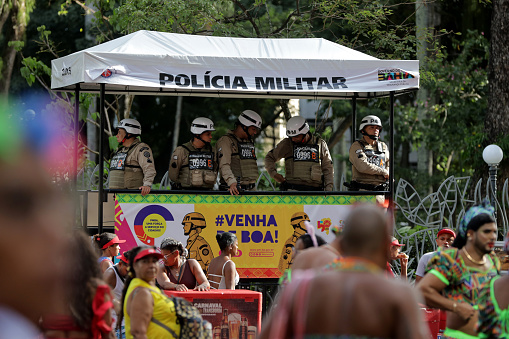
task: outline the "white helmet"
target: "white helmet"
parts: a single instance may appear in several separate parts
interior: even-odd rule
[[[362,120],[359,127],[359,131],[361,131],[365,128],[364,127],[371,125],[380,126],[378,127],[382,128],[381,119],[374,115],[367,115],[369,116],[365,116]]]
[[[137,135],[141,135],[141,126],[139,122],[137,120],[133,119],[124,119],[119,122],[117,129],[121,128],[125,130],[127,134]]]
[[[307,134],[308,133],[310,129],[308,124],[306,121],[306,119],[300,116],[295,116],[288,120],[286,127],[287,128],[286,133],[288,137],[292,137],[303,134]]]
[[[246,110],[242,112],[238,118],[238,121],[243,125],[247,127],[252,126],[254,126],[258,128],[261,128],[262,120],[260,116],[254,111],[250,110]]]
[[[195,135],[200,135],[205,132],[208,131],[215,131],[214,126],[214,124],[212,120],[204,117],[200,117],[193,120],[191,126],[190,132]]]

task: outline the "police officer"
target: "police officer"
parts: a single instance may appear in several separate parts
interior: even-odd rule
[[[191,258],[197,260],[205,274],[207,273],[210,262],[214,257],[213,253],[209,244],[206,239],[199,234],[206,228],[206,220],[202,213],[192,212],[184,216],[182,223],[184,231],[184,235],[188,236],[186,247],[190,259]]]
[[[210,143],[212,139],[212,131],[215,131],[213,121],[204,117],[200,117],[193,120],[190,129],[193,136],[192,140],[176,148],[173,153],[170,163],[169,172],[169,177],[172,182],[172,189],[200,189],[207,190],[212,189],[216,181],[217,175],[217,165],[215,155],[212,147]]]
[[[109,188],[114,189],[141,189],[141,194],[146,195],[150,192],[153,181],[156,175],[154,160],[151,149],[147,144],[140,141],[137,137],[141,135],[141,125],[136,119],[122,119],[118,125],[116,138],[121,145],[113,157],[110,164],[109,181]]]
[[[216,147],[218,156],[219,170],[221,181],[220,188],[226,189],[233,195],[239,195],[239,190],[253,190],[259,174],[256,159],[255,147],[253,137],[259,133],[262,121],[261,117],[255,112],[251,110],[246,110],[241,113],[236,122],[234,130],[229,132],[218,140]]]
[[[359,129],[363,137],[352,144],[349,153],[349,159],[352,164],[352,180],[348,186],[350,190],[355,190],[384,191],[388,189],[389,169],[389,151],[387,145],[379,139],[382,128],[381,120],[377,116],[369,115],[362,119]],[[383,204],[384,200],[384,195],[376,196],[377,203]]]
[[[280,190],[319,191],[332,191],[334,173],[332,161],[326,142],[318,136],[311,135],[309,126],[305,119],[299,115],[288,120],[286,133],[288,137],[284,139],[272,150],[265,156],[265,167],[270,176],[280,183]],[[277,172],[276,167],[276,162],[283,158],[285,159],[286,178]]]

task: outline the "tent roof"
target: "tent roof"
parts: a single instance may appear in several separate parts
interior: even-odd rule
[[[418,61],[381,60],[324,39],[265,39],[220,37],[189,35],[148,31],[139,31],[52,61],[52,89],[71,92],[79,83],[81,91],[95,92],[99,90],[99,84],[104,83],[106,92],[159,95],[187,95],[229,97],[269,97],[290,98],[294,97],[327,98],[370,97],[385,96],[391,91],[398,93],[418,89],[419,83]]]

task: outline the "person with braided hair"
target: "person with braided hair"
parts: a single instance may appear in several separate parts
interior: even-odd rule
[[[494,208],[485,200],[481,205],[471,207],[465,214],[460,223],[457,236],[452,244],[452,248],[440,249],[428,264],[426,274],[419,283],[418,287],[423,295],[428,306],[444,309],[447,313],[447,322],[443,338],[478,338],[476,326],[478,316],[477,307],[481,287],[499,274],[500,266],[499,260],[493,252],[497,235],[497,227],[493,216]]]

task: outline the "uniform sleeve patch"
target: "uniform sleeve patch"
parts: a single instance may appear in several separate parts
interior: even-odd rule
[[[178,165],[174,162],[172,162],[172,165],[171,163],[172,168],[176,168],[177,166]]]
[[[222,148],[222,147],[218,149],[218,152],[221,152]]]
[[[147,163],[152,163],[152,160],[151,159],[147,159]]]
[[[141,147],[139,151],[141,152],[145,150],[148,150],[150,148],[146,146],[143,147]]]
[[[175,155],[174,157],[173,155],[173,159],[176,160],[179,158]]]
[[[150,152],[146,151],[142,154],[147,158],[150,158]]]
[[[359,149],[355,152],[358,154],[362,152],[362,151],[363,150]]]

